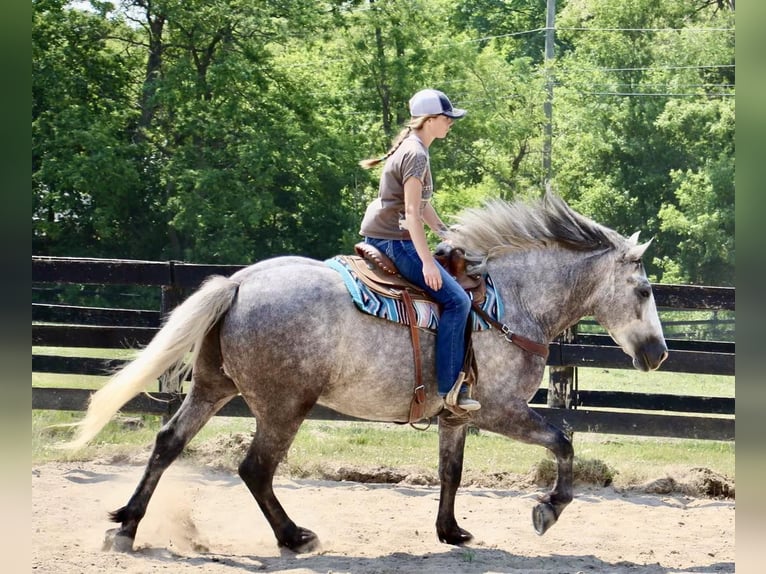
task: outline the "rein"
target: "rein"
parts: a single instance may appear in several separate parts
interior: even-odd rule
[[[549,353],[548,345],[539,343],[515,333],[505,324],[501,323],[493,318],[487,313],[476,303],[472,301],[472,309],[483,319],[502,334],[507,341],[516,345],[527,352],[540,356],[547,360]]]

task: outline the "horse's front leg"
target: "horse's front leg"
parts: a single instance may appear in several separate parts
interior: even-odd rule
[[[538,504],[533,508],[532,517],[534,527],[537,534],[542,535],[555,523],[563,510],[573,500],[573,467],[574,451],[570,440],[561,430],[545,422],[546,428],[543,435],[545,442],[541,443],[555,455],[557,463],[557,473],[555,482],[550,492],[540,498]]]
[[[471,540],[473,536],[468,532],[458,526],[454,513],[455,496],[462,477],[463,461],[468,419],[467,417],[459,417],[446,411],[440,416],[439,427],[439,475],[441,484],[439,506],[436,525],[439,540],[445,543],[459,545]]]
[[[545,447],[555,456],[557,463],[557,476],[552,489],[546,494],[540,497],[539,502],[533,509],[532,516],[534,528],[539,535],[544,534],[557,520],[563,510],[573,500],[573,467],[574,451],[570,440],[562,431],[549,423],[540,415],[522,402],[512,403],[506,416],[496,421],[498,426],[491,425],[483,427],[520,441]]]

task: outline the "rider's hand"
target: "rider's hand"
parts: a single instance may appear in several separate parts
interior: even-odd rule
[[[436,263],[432,259],[424,263],[422,269],[426,285],[427,284],[431,289],[438,291],[442,285],[442,279],[440,271]]]

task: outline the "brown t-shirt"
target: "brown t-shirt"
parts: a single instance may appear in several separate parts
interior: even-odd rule
[[[378,197],[368,206],[361,225],[360,235],[383,239],[410,239],[410,234],[403,226],[405,217],[404,184],[411,176],[417,178],[423,185],[420,213],[422,218],[423,209],[433,194],[433,186],[428,151],[417,136],[411,134],[406,138],[395,152],[386,160],[380,180]]]

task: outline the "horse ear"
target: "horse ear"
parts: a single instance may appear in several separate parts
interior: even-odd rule
[[[629,249],[626,255],[626,260],[631,261],[637,261],[641,259],[644,253],[653,241],[653,238],[648,241],[644,243],[639,245],[635,245]],[[632,236],[637,238],[637,233]]]
[[[628,239],[629,244],[635,247],[638,243],[638,239],[640,232],[641,231],[636,231],[635,233],[631,235]]]

